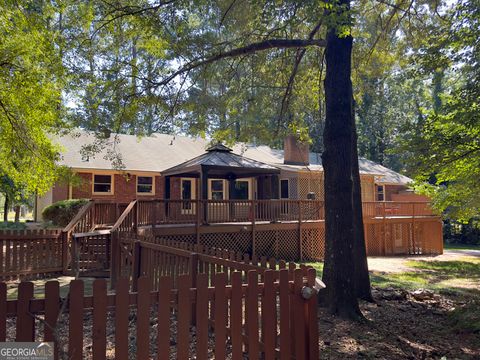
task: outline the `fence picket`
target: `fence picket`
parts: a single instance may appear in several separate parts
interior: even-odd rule
[[[137,359],[149,359],[149,334],[150,302],[150,278],[141,276],[138,281],[137,308],[137,324],[136,322],[137,330],[136,337],[137,355],[136,353]]]
[[[84,292],[84,285],[83,280],[74,280],[70,282],[69,305],[69,339],[68,358],[74,360],[83,360],[83,320],[84,306],[83,302]]]
[[[58,281],[48,281],[45,285],[45,327],[44,342],[54,342],[54,349],[55,359],[59,358],[58,357],[58,343],[55,338],[55,331],[60,308],[60,300],[59,285]]]
[[[189,360],[189,345],[190,341],[189,330],[189,325],[191,317],[190,313],[191,309],[190,302],[190,295],[189,297],[191,279],[189,275],[180,275],[178,278],[178,304],[177,327],[177,343],[178,347],[177,352],[177,359],[184,360]]]
[[[157,342],[158,354],[162,354],[164,358],[168,359],[170,355],[170,319],[171,311],[170,296],[171,290],[173,286],[173,281],[171,277],[161,277],[159,280],[158,303],[158,329]]]
[[[96,360],[106,359],[106,333],[107,311],[107,285],[105,279],[98,279],[93,282],[93,329],[92,333],[93,339],[93,358]]]
[[[6,283],[0,283],[0,342],[4,342],[6,339],[6,334],[7,304],[7,288]]]
[[[306,325],[305,320],[305,303],[301,295],[301,291],[303,286],[303,271],[300,269],[295,269],[294,274],[294,281],[293,304],[294,324],[293,328],[295,335],[295,355],[297,359],[305,359],[306,355],[305,350],[305,341],[306,337],[305,330]]]
[[[122,278],[117,281],[116,285],[115,306],[115,358],[121,360],[128,360],[128,332],[129,310],[129,280],[126,278]]]
[[[198,360],[206,360],[208,355],[208,276],[205,274],[198,274],[197,277],[196,308],[196,356]]]
[[[231,282],[232,286],[232,290],[230,304],[230,327],[231,331],[232,353],[232,360],[241,360],[243,357],[243,351],[242,346],[243,342],[242,337],[242,315],[243,311],[242,304],[242,273],[237,271],[233,272]]]
[[[264,344],[265,360],[275,359],[275,341],[277,334],[276,302],[276,291],[274,287],[275,276],[275,272],[271,270],[267,270],[264,274],[264,293],[262,301],[262,336]]]
[[[16,342],[25,342],[34,341],[34,318],[30,314],[30,308],[29,310],[30,301],[33,297],[34,290],[33,283],[29,282],[20,282],[18,289],[18,295],[17,318],[17,325]]]
[[[310,299],[308,303],[308,339],[309,359],[319,359],[319,344],[318,340],[319,338],[318,327],[317,310],[318,306],[317,299],[317,294],[314,294]],[[308,269],[307,276],[307,282],[308,286],[312,287],[315,285],[316,273],[315,269]]]
[[[259,358],[259,340],[258,317],[258,275],[256,271],[253,270],[248,272],[248,286],[246,302],[246,327],[248,331],[248,357],[250,360],[254,360]]]
[[[227,335],[226,331],[227,323],[227,299],[226,295],[227,275],[224,273],[218,273],[215,277],[215,307],[214,311],[215,347],[215,359],[226,359],[226,341]]]
[[[289,272],[286,268],[279,271],[279,287],[280,309],[280,360],[287,360],[291,359],[291,348],[290,325],[290,302],[289,279]]]

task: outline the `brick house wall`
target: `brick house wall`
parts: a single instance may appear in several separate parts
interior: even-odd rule
[[[69,187],[67,184],[63,184],[57,183],[52,189],[52,203],[62,200],[68,199],[69,195]]]
[[[146,175],[139,175],[142,176],[154,176],[154,195],[144,194],[137,194],[136,190],[137,184],[137,175],[133,175],[127,176],[123,174],[113,174],[113,194],[96,194],[92,193],[92,183],[93,177],[92,173],[82,172],[77,174],[81,180],[81,184],[72,188],[72,198],[84,198],[100,200],[109,200],[122,203],[130,202],[135,199],[164,199],[164,194],[165,180],[162,176]],[[68,198],[68,191],[67,194],[65,198]]]

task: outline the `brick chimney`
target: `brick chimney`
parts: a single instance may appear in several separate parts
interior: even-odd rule
[[[293,135],[288,135],[284,140],[284,164],[297,165],[309,165],[309,144],[298,141],[297,137]]]

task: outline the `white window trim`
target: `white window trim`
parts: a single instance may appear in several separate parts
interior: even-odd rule
[[[180,196],[181,200],[195,200],[197,199],[196,194],[196,186],[195,179],[193,178],[181,178],[180,181]],[[182,184],[183,181],[187,181],[191,182],[191,187],[192,199],[183,199]]]
[[[223,200],[225,200],[229,199],[228,188],[227,183],[225,179],[219,179],[211,178],[213,179],[208,179],[208,200],[212,200],[212,181],[222,181],[223,183]]]
[[[92,173],[92,194],[95,195],[106,195],[104,196],[113,195],[114,193],[114,188],[115,178],[114,174],[96,173]],[[96,175],[101,176],[110,176],[111,180],[111,187],[110,192],[95,192],[94,190],[95,186],[95,177]]]
[[[376,188],[375,189],[375,201],[385,201],[386,197],[385,190],[385,185],[381,185],[375,184]],[[378,200],[378,194],[379,196],[378,188],[380,187],[382,188],[383,200]]]
[[[183,200],[190,200],[192,201],[190,209],[185,209],[183,208],[183,204],[182,202],[181,209],[181,213],[185,215],[189,215],[196,214],[196,205],[194,202],[196,199],[196,182],[194,178],[180,178],[180,199]],[[191,184],[191,199],[184,199],[183,197],[183,193],[182,189],[184,180],[185,181],[189,181]]]
[[[243,181],[248,183],[248,199],[246,200],[252,200],[253,198],[253,182],[252,178],[244,178],[240,179],[236,179],[235,182],[240,181],[238,182],[242,182]]]
[[[136,175],[136,194],[140,196],[150,196],[155,195],[155,183],[156,177],[152,175]],[[152,191],[147,193],[148,192],[138,192],[138,178],[140,177],[148,177],[152,178]]]
[[[288,178],[280,178],[279,181],[279,199],[288,200],[290,199],[290,179]],[[287,181],[288,185],[288,197],[286,198],[282,198],[281,195],[281,185],[282,181]]]

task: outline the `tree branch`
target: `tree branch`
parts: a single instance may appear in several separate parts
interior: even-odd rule
[[[306,40],[300,39],[270,39],[268,40],[262,41],[228,51],[219,53],[202,60],[193,60],[161,81],[154,84],[158,87],[166,85],[178,76],[199,67],[204,66],[222,59],[235,57],[248,54],[252,54],[261,51],[272,49],[299,48],[303,48],[311,46],[325,47],[326,41],[322,39],[310,39]]]
[[[298,71],[299,64],[300,64],[306,51],[306,48],[302,48],[297,51],[296,57],[293,69],[289,79],[285,93],[282,100],[281,105],[279,116],[277,122],[277,126],[276,133],[278,134],[280,126],[281,119],[283,118],[285,112],[289,105],[291,92],[292,92],[295,79],[296,75]],[[321,20],[310,33],[309,36],[309,40],[313,40],[314,36],[319,30],[322,24]]]

